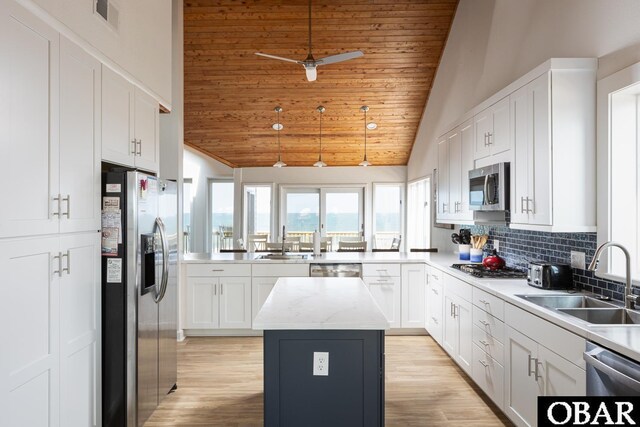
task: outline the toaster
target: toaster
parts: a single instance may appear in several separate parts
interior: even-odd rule
[[[567,264],[556,264],[543,261],[530,261],[528,268],[527,283],[531,286],[543,289],[573,289],[573,274],[571,266]]]

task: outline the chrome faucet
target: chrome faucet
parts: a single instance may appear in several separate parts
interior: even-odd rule
[[[282,249],[281,253],[283,257],[285,254],[285,248],[286,234],[285,227],[283,224],[282,231]]]
[[[624,246],[619,243],[611,241],[609,241],[602,244],[597,248],[593,258],[587,269],[594,272],[597,270],[600,257],[604,249],[611,247],[617,247],[624,253],[626,261],[625,282],[625,287],[624,300],[626,308],[633,309],[638,301],[638,297],[632,293],[631,263],[631,257],[629,251]]]

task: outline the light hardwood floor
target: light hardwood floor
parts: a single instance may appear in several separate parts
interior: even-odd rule
[[[261,426],[263,409],[262,382],[262,337],[208,337],[204,338],[189,338],[178,345],[178,390],[166,398],[145,426]],[[489,400],[454,363],[438,345],[428,336],[387,336],[386,341],[386,426],[503,426],[511,424]]]

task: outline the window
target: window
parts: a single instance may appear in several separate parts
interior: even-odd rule
[[[407,248],[430,248],[430,235],[431,221],[429,199],[430,201],[430,181],[428,178],[409,183],[408,187],[407,204],[407,238],[406,240]]]
[[[373,206],[374,220],[373,224],[374,236],[374,248],[387,249],[391,247],[394,238],[398,239],[402,237],[403,213],[402,205],[404,188],[404,184],[373,184]]]
[[[183,182],[183,238],[184,236],[183,248],[184,252],[190,252],[193,250],[192,243],[192,235],[191,235],[193,228],[192,219],[192,211],[195,193],[193,190],[193,186],[192,179],[186,177]]]
[[[640,278],[638,267],[640,263],[640,181],[640,149],[640,62],[598,82],[598,154],[597,158],[598,196],[598,243],[613,240],[627,247],[631,255],[632,277],[636,283]],[[625,259],[622,252],[616,248],[609,248],[607,254],[602,255],[597,275],[611,280],[624,281],[625,273]]]
[[[210,204],[210,221],[212,238],[211,243],[212,251],[219,251],[219,249],[231,249],[234,247],[233,240],[234,200],[234,185],[233,181],[227,181],[211,180],[209,196]]]
[[[271,222],[272,190],[271,185],[246,185],[244,188],[244,202],[243,207],[244,211],[243,216],[244,222],[244,238],[247,243],[250,235],[265,235],[267,240],[271,240]]]
[[[332,243],[331,247],[336,248],[338,240],[361,240],[363,235],[363,198],[364,191],[363,187],[355,188],[282,187],[281,224],[285,225],[288,237],[300,238],[300,242],[311,242],[314,230],[320,231],[322,236],[331,238]]]

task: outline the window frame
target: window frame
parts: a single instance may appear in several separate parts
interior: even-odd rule
[[[241,196],[241,205],[240,207],[242,216],[241,218],[241,222],[242,237],[244,242],[247,242],[248,231],[247,230],[247,214],[246,207],[247,209],[246,187],[267,187],[271,189],[270,205],[270,209],[269,232],[272,239],[278,235],[273,234],[277,232],[277,222],[275,217],[276,209],[276,185],[273,183],[242,183],[241,187],[242,189]]]
[[[232,192],[234,199],[233,205],[234,207],[232,218],[233,218],[232,227],[235,222],[236,213],[235,211],[236,205],[235,196],[236,198],[235,189],[235,184],[233,178],[207,178],[207,208],[206,229],[207,233],[205,241],[206,246],[209,250],[213,251],[213,239],[212,232],[213,234],[212,221],[213,217],[212,206],[213,199],[212,184],[217,183],[229,183],[233,184],[233,192]],[[232,242],[234,248],[236,243]],[[235,232],[234,237],[235,239]]]
[[[426,222],[424,225],[426,236],[424,246],[415,246],[419,248],[431,248],[431,228],[433,224],[433,212],[432,208],[433,200],[432,201],[431,175],[427,175],[407,182],[407,200],[406,207],[407,229],[411,228],[412,225],[410,217],[412,215],[411,208],[411,186],[422,183],[425,189],[424,202],[421,215],[423,215]],[[406,243],[406,249],[412,249],[410,243],[408,234],[407,236]]]
[[[400,250],[402,251],[406,244],[406,211],[405,207],[406,203],[406,185],[402,182],[373,182],[372,185],[371,221],[372,226],[371,229],[371,241],[373,246],[376,233],[376,189],[382,187],[400,187],[400,233],[401,241]]]

